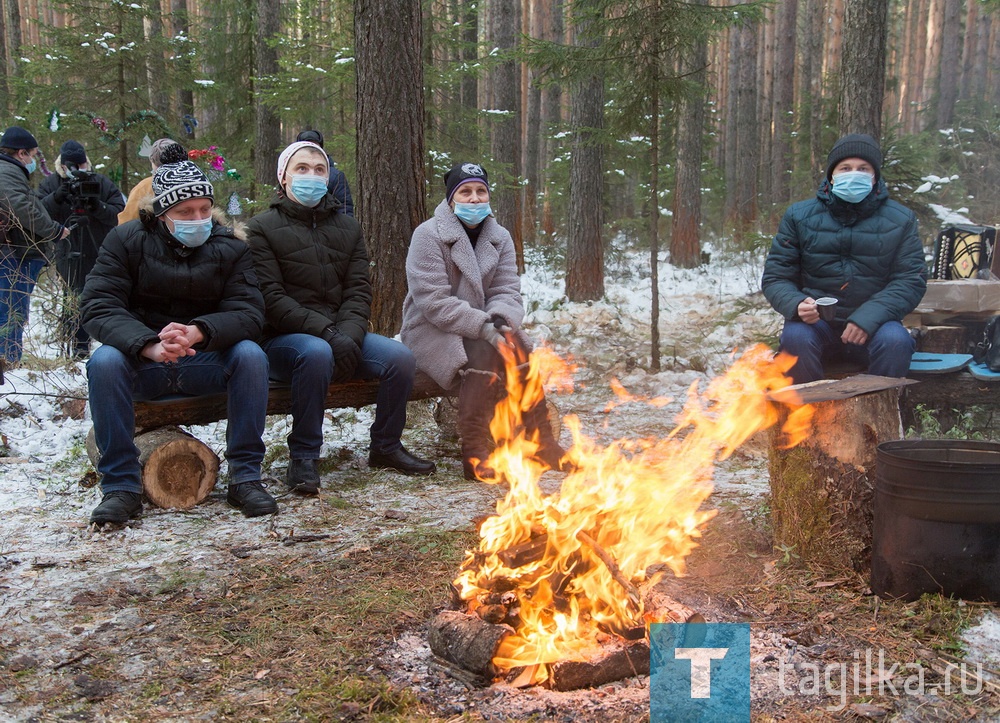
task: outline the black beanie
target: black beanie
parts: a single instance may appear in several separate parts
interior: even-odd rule
[[[86,151],[82,145],[74,140],[68,140],[62,144],[60,151],[60,160],[63,165],[72,165],[79,166],[84,165],[87,161]]]
[[[879,180],[882,160],[882,154],[877,141],[867,134],[849,134],[838,140],[834,145],[828,157],[826,178],[832,181],[832,173],[837,164],[848,158],[860,158],[871,164],[875,172],[875,181]]]
[[[2,136],[0,136],[0,147],[18,150],[30,150],[38,147],[38,143],[32,134],[22,127],[16,126],[11,126],[5,130]]]
[[[460,163],[454,165],[444,176],[444,180],[446,191],[446,201],[450,203],[457,188],[465,183],[472,181],[477,181],[485,184],[489,190],[488,174],[481,165],[472,163]]]
[[[295,141],[305,141],[317,144],[322,148],[324,145],[324,138],[321,132],[314,130],[304,130],[298,134]]]

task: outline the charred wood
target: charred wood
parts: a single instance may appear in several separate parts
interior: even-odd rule
[[[430,623],[428,637],[431,650],[434,654],[482,678],[484,686],[499,674],[492,662],[502,640],[514,632],[510,626],[489,623],[476,616],[454,611],[442,611]]]

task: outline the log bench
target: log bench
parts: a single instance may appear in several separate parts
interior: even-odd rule
[[[178,426],[200,425],[219,421],[227,417],[227,393],[209,395],[164,397],[153,401],[134,401],[136,435],[135,442],[139,449],[144,492],[151,502],[162,508],[187,509],[206,499],[214,487],[218,476],[219,458],[209,447]],[[330,384],[324,402],[324,409],[359,408],[376,403],[379,380],[353,380],[347,382]],[[409,401],[456,395],[455,390],[444,390],[425,374],[417,372]],[[268,396],[267,415],[285,415],[291,413],[291,390],[289,385],[272,383]],[[95,468],[100,458],[92,429],[86,443],[88,454]]]
[[[170,425],[201,425],[225,419],[227,415],[227,393],[212,394],[214,395],[165,397],[152,401],[138,401],[134,403],[136,429],[144,431]],[[346,382],[330,384],[324,403],[325,409],[348,408],[361,408],[375,403],[379,384],[378,380],[354,380]],[[291,414],[291,386],[272,382],[268,397],[267,415]],[[442,389],[432,379],[422,372],[417,372],[409,401],[453,395],[457,392]]]

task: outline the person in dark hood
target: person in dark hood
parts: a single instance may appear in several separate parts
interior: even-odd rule
[[[93,267],[100,247],[109,231],[117,225],[119,212],[126,206],[124,196],[111,179],[104,175],[94,172],[84,147],[75,140],[67,140],[62,145],[54,165],[56,170],[40,183],[38,191],[46,208],[53,219],[71,228],[70,236],[56,241],[54,256],[56,269],[66,286],[60,320],[70,356],[84,360],[89,354],[89,336],[81,325],[79,315],[79,295],[82,291],[86,277]]]
[[[340,204],[339,212],[354,217],[354,207],[353,200],[346,175],[336,167],[330,155],[326,153],[330,170],[328,184],[329,191]],[[322,133],[316,130],[304,130],[298,134],[296,141],[305,141],[314,143],[324,149],[324,138]]]
[[[27,323],[31,295],[38,277],[51,255],[51,242],[68,236],[71,231],[50,216],[36,193],[29,184],[29,178],[38,165],[38,143],[30,132],[19,126],[10,126],[0,136],[0,358],[7,363],[19,363],[23,352],[23,330]]]
[[[318,464],[323,438],[324,402],[331,380],[379,379],[374,422],[370,428],[369,466],[418,475],[434,474],[435,464],[407,452],[400,439],[406,422],[406,405],[413,386],[415,367],[412,353],[401,343],[368,331],[372,296],[368,258],[360,225],[354,218],[339,212],[339,204],[328,191],[328,159],[321,146],[299,140],[283,150],[278,159],[277,178],[282,197],[247,224],[247,233],[266,306],[266,326],[261,344],[269,358],[272,379],[291,384],[293,426],[288,437],[290,461],[285,480],[290,491],[312,496],[320,490]]]
[[[784,215],[764,266],[761,289],[772,306],[785,318],[779,349],[798,358],[789,373],[796,384],[822,379],[824,361],[841,358],[862,363],[873,376],[905,377],[916,344],[900,321],[918,305],[926,289],[926,268],[915,213],[889,198],[888,188],[881,176],[882,154],[878,143],[871,136],[851,133],[837,141],[829,154],[826,174],[814,198],[791,205]],[[831,321],[821,319],[817,301],[835,306]]]
[[[260,480],[265,447],[262,440],[269,388],[267,357],[256,342],[264,322],[264,306],[248,246],[232,229],[220,223],[213,210],[214,189],[206,177],[190,160],[161,165],[153,176],[151,206],[142,211],[140,219],[123,224],[109,232],[83,290],[81,304],[84,327],[100,343],[87,362],[89,400],[96,444],[101,453],[98,465],[103,498],[89,519],[94,525],[123,524],[142,513],[140,454],[134,443],[134,399],[151,400],[167,395],[227,394],[228,503],[249,517],[273,514],[279,508]]]

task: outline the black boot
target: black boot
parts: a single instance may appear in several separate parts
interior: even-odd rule
[[[90,523],[98,525],[113,524],[121,525],[140,515],[142,510],[141,494],[127,491],[112,491],[104,495],[100,504],[94,509],[90,518]]]
[[[228,488],[227,499],[228,504],[241,510],[244,516],[251,518],[265,515],[274,514],[278,511],[277,501],[264,489],[262,482],[258,480],[235,484],[230,484]]]
[[[569,472],[574,466],[563,459],[566,453],[559,443],[554,434],[548,417],[548,410],[544,394],[540,398],[532,408],[523,414],[522,419],[527,437],[531,438],[537,435],[538,447],[535,458],[553,470]],[[527,380],[526,376],[529,368],[528,364],[522,364],[518,368],[522,388],[527,388]]]
[[[317,495],[320,488],[320,477],[318,471],[318,459],[291,459],[286,474],[286,484],[292,492],[305,495]]]
[[[498,377],[491,372],[469,369],[464,372],[459,392],[458,409],[458,424],[461,441],[464,477],[469,480],[493,480],[497,473],[485,463],[493,445],[489,429],[496,401],[495,386]]]

